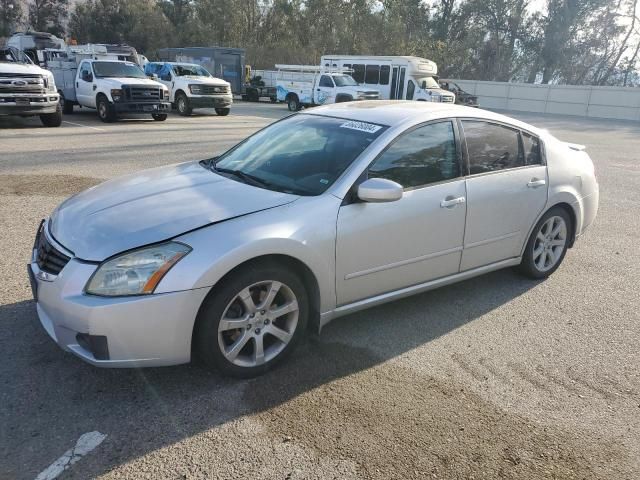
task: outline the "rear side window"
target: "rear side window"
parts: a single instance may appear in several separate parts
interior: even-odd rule
[[[542,163],[540,144],[539,139],[527,133],[522,132],[523,147],[524,153],[524,157],[525,165],[541,165]]]
[[[365,84],[379,84],[379,77],[380,69],[379,65],[367,65],[366,67]]]
[[[470,174],[477,174],[524,166],[524,159],[520,148],[519,131],[501,125],[478,121],[462,121],[469,159]]]
[[[453,126],[451,121],[445,121],[420,127],[400,135],[388,149],[370,166],[368,174],[369,178],[384,178],[397,182],[405,188],[414,188],[458,177],[460,173]]]
[[[352,76],[356,82],[360,83],[364,83],[365,71],[365,65],[363,64],[354,64],[353,67],[353,72]]]
[[[390,66],[388,65],[382,65],[380,68],[380,79],[379,83],[382,85],[388,85],[389,83],[390,71]]]

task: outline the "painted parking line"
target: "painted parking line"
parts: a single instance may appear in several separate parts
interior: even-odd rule
[[[97,431],[86,433],[79,437],[74,447],[68,450],[59,458],[37,476],[35,480],[53,480],[88,453],[100,445],[107,436]]]
[[[83,127],[88,128],[99,131],[105,131],[107,130],[103,129],[86,125],[81,124],[72,122],[66,121],[63,120],[63,123],[69,124],[71,125]]]

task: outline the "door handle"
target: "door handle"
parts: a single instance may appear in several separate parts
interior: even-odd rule
[[[455,198],[451,196],[448,196],[440,202],[441,209],[442,208],[451,208],[459,204],[463,204],[467,201],[465,197],[459,197]]]
[[[317,91],[321,91],[321,89],[319,88],[317,88]]]
[[[527,183],[527,187],[532,188],[537,188],[545,185],[546,184],[546,180],[545,179],[541,179],[533,178]]]

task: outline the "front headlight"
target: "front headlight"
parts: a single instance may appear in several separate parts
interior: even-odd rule
[[[177,262],[192,250],[189,246],[175,242],[167,243],[141,249],[124,254],[106,261],[100,265],[87,284],[86,293],[103,296],[119,296],[151,294],[164,276]]]
[[[57,92],[56,86],[55,84],[55,80],[53,75],[49,75],[48,77],[47,75],[47,91],[50,92]]]
[[[201,85],[197,85],[193,84],[195,85],[189,85],[189,88],[192,94],[200,94],[202,91]]]
[[[114,102],[119,102],[123,97],[123,91],[120,89],[112,89],[111,91],[111,95]]]
[[[164,100],[168,100],[170,97],[170,93],[168,89],[164,89],[163,92],[163,98]]]

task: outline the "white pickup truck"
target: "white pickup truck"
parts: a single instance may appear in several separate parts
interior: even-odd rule
[[[379,91],[361,86],[349,75],[342,70],[320,70],[311,79],[295,78],[294,73],[308,71],[319,67],[275,65],[280,72],[276,81],[277,101],[286,102],[290,111],[298,111],[302,107],[360,100],[374,100],[379,99]]]
[[[155,121],[165,121],[171,107],[169,90],[161,83],[148,79],[142,69],[133,62],[113,60],[80,59],[60,57],[52,57],[46,64],[53,73],[60,90],[62,107],[65,114],[72,113],[74,105],[96,109],[99,117],[104,122],[113,122],[119,114],[150,114]]]
[[[25,54],[13,48],[0,48],[0,115],[15,115],[24,117],[33,116],[39,116],[44,126],[49,127],[59,127],[62,122],[62,114],[59,102],[59,97],[53,75],[48,71],[34,65]]]
[[[145,65],[145,73],[156,78],[170,90],[170,100],[175,106],[179,114],[185,116],[189,116],[194,108],[214,108],[218,116],[228,116],[233,100],[230,83],[222,79],[214,77],[203,67],[196,64],[177,62],[150,62]]]

